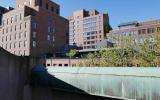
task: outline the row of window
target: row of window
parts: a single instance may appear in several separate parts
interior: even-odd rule
[[[93,31],[91,32],[86,32],[85,31],[84,36],[95,35],[97,34],[97,31]],[[100,32],[101,32],[101,31],[100,30]]]
[[[54,66],[59,66],[60,67],[65,66],[66,67],[70,65],[68,64],[54,64],[50,65],[52,64],[47,64],[47,67]],[[76,66],[76,64],[72,64],[72,66]]]
[[[84,23],[89,23],[95,21],[97,21],[97,17],[91,17],[93,18],[88,18],[83,20]]]
[[[15,50],[17,51],[12,51],[10,52],[16,55],[23,56],[24,55],[28,55],[27,50]]]
[[[27,38],[27,32],[25,30],[24,34],[22,33],[11,35],[3,36],[1,37],[1,41],[2,43],[5,42],[19,39],[26,38]]]
[[[155,38],[151,37],[149,38],[138,38],[127,40],[113,40],[113,43],[143,43],[147,41],[150,42],[154,42],[155,40]]]
[[[95,27],[85,28],[82,30],[86,31],[93,31],[97,30],[97,26],[93,26]]]
[[[136,31],[132,31],[121,33],[114,33],[113,35],[114,37],[127,36],[133,36],[139,34],[151,34],[156,32],[160,32],[160,28],[159,26],[156,30],[155,28],[144,29]],[[111,33],[111,35],[112,35],[112,34]]]
[[[82,48],[87,49],[96,49],[96,45],[92,45],[94,46],[85,46]]]
[[[59,9],[57,8],[56,10],[51,4],[50,6],[47,2],[44,6],[43,0],[39,0],[39,6],[42,6],[40,7],[45,6],[46,9],[51,11],[54,12],[55,11],[58,16],[59,14]]]
[[[89,42],[84,42],[84,45],[89,44],[94,44],[98,41],[87,41]]]
[[[2,26],[12,24],[13,22],[17,22],[21,20],[22,20],[22,14],[20,13],[19,15],[15,15],[15,17],[13,17],[7,18],[7,19],[2,21],[2,25],[4,25]]]
[[[83,27],[93,27],[97,25],[97,23],[95,22],[91,22],[93,23],[89,23],[83,24]]]
[[[17,25],[13,26],[15,27],[11,26],[6,28],[7,29],[2,29],[2,33],[5,34],[6,33],[13,32],[13,29],[16,33],[17,29]],[[20,30],[21,30],[23,26],[22,22],[21,24],[20,22],[19,29]],[[27,22],[24,23],[24,28],[27,28]]]
[[[25,41],[20,41],[18,42],[11,43],[5,44],[1,44],[1,48],[2,47],[5,49],[9,49],[7,50],[13,49],[17,48],[15,49],[20,48],[22,48],[27,47],[27,43],[29,42]]]

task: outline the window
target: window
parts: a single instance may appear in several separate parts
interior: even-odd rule
[[[55,64],[53,64],[53,66],[58,66]]]
[[[47,64],[47,66],[50,66],[50,64]]]
[[[59,66],[62,66],[62,64],[59,64]]]
[[[8,24],[9,18],[8,20],[7,18],[7,26]]]
[[[14,44],[14,48],[16,48],[16,41]]]
[[[51,28],[49,26],[48,28],[48,33],[52,32],[51,31]]]
[[[59,9],[57,9],[56,12],[59,16]]]
[[[3,30],[3,35],[4,33],[4,28]]]
[[[51,7],[51,11],[54,12],[54,7]]]
[[[33,41],[33,47],[36,47],[36,43],[37,42]]]
[[[32,4],[32,0],[30,0],[29,3],[30,6]]]
[[[16,30],[16,24],[15,26],[15,32]]]
[[[69,64],[64,64],[65,67],[69,66],[67,65]]]
[[[19,17],[21,21],[22,18],[22,14],[20,12],[20,16]]]
[[[27,22],[25,22],[25,29],[27,26]]]
[[[8,28],[6,28],[6,33],[8,33]]]
[[[22,23],[20,23],[20,31],[22,27]]]
[[[54,35],[53,37],[53,41],[55,41]]]
[[[13,21],[13,17],[11,17],[11,24]]]
[[[24,36],[26,39],[27,35],[27,31],[24,32]]]
[[[36,32],[33,32],[33,38],[36,38]]]
[[[12,36],[13,35],[10,35],[10,41]]]
[[[24,47],[28,46],[27,45],[27,41],[24,41]]]
[[[21,46],[21,42],[19,42],[19,49]]]
[[[42,0],[39,0],[39,5],[42,6]]]
[[[48,11],[48,4],[46,4],[46,8]]]
[[[37,27],[37,23],[35,22],[33,22],[33,28],[36,29]]]
[[[51,39],[50,35],[48,35],[47,40],[50,41]]]

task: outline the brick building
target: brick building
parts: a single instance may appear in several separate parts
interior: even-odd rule
[[[154,44],[159,42],[160,44],[160,19],[154,19],[156,20],[151,20],[140,22],[136,21],[124,23],[122,23],[118,26],[119,28],[119,29],[111,31],[110,32],[107,36],[108,36],[108,40],[116,45],[114,45],[114,46],[122,48],[133,46],[135,47],[140,46],[145,43],[147,42],[147,43],[152,49],[154,46]]]
[[[109,23],[109,18],[108,14],[99,13],[98,11],[94,10],[88,10],[90,11],[84,10],[80,10],[75,12],[74,11],[73,16],[68,17],[69,21],[69,41],[70,45],[75,45],[84,49],[96,49],[97,47],[97,42],[103,40],[106,36],[105,32],[104,31],[104,26],[108,25]]]
[[[38,56],[43,55],[48,53],[52,53],[53,54],[56,49],[59,48],[63,47],[64,45],[68,44],[68,36],[69,32],[68,25],[69,25],[68,20],[60,16],[60,6],[50,0],[16,0],[16,8],[4,14],[3,15],[2,20],[2,24],[0,30],[0,46],[12,53],[19,56],[30,56],[28,55],[34,56]]]

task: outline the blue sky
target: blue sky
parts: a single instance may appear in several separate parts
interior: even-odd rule
[[[142,21],[141,20],[153,19],[160,18],[160,0],[52,0],[55,2],[61,5],[61,15],[65,17],[72,15],[73,11],[75,11],[81,9],[97,9],[98,11],[108,13],[110,17],[110,21],[111,25],[113,28],[117,28],[117,25],[122,22],[126,22],[131,21],[138,20]],[[0,0],[0,5],[3,6],[9,6],[9,5],[14,7],[15,3],[15,0]]]

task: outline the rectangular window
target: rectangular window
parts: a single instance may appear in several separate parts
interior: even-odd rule
[[[3,35],[4,33],[4,28],[3,30]]]
[[[27,35],[27,31],[24,32],[24,36],[26,39]]]
[[[36,32],[33,32],[33,38],[36,38]]]
[[[27,22],[25,22],[25,29],[27,26]]]
[[[15,32],[16,30],[16,24],[15,26]]]
[[[21,21],[22,18],[22,14],[20,12],[20,16],[19,17]]]
[[[8,33],[8,28],[6,28],[6,33]]]
[[[22,27],[22,23],[20,23],[20,31]]]
[[[11,17],[11,24],[13,21],[13,17]]]
[[[9,18],[8,20],[7,18],[7,26],[8,24]]]
[[[49,26],[48,28],[48,33],[52,32],[51,31],[51,28]]]
[[[27,45],[27,41],[24,41],[24,47],[28,46]]]
[[[54,7],[51,7],[51,11],[54,12]]]
[[[33,41],[33,47],[36,47],[36,41]]]
[[[35,22],[33,22],[33,28],[36,29],[37,27],[37,23]]]
[[[46,4],[46,8],[48,11],[48,4]]]
[[[59,15],[59,9],[56,10],[57,15]]]
[[[42,0],[39,0],[39,5],[42,6]]]
[[[50,41],[51,39],[50,35],[48,35],[47,40]]]

